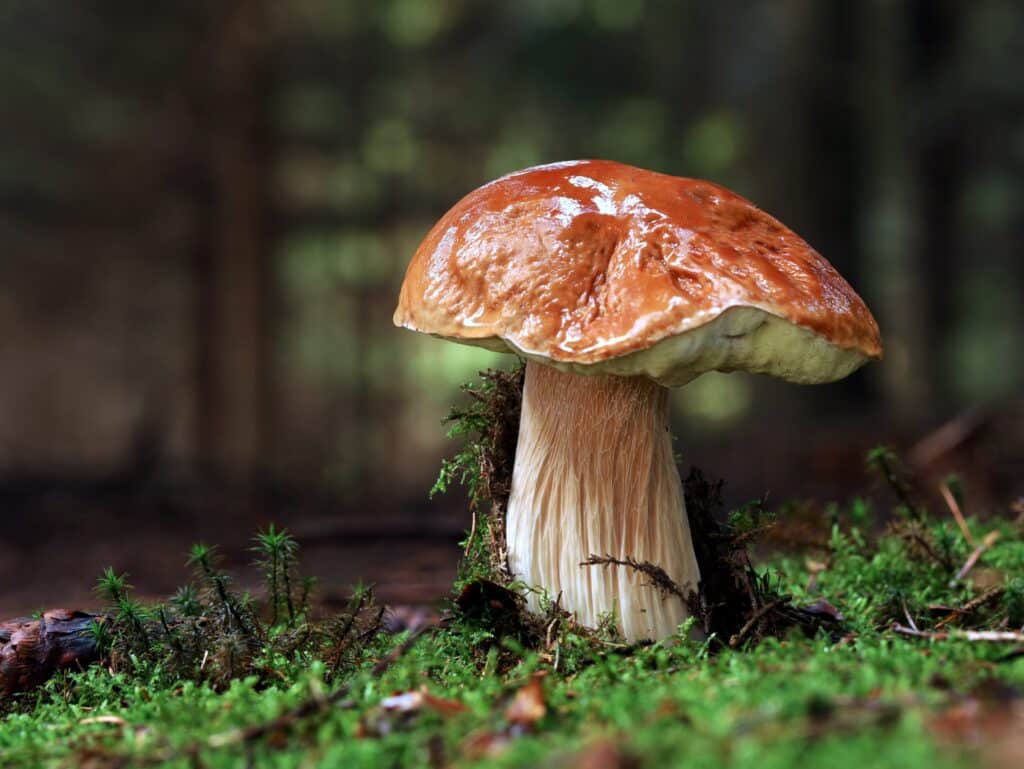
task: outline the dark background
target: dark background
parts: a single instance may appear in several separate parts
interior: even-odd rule
[[[804,388],[741,375],[708,375],[673,395],[674,419],[683,458],[727,479],[731,503],[755,497],[832,499],[873,490],[863,472],[863,450],[882,441],[899,447],[922,475],[927,492],[953,467],[966,476],[969,512],[995,511],[1024,490],[1024,344],[1024,6],[1013,0],[746,0],[508,0],[326,0],[4,1],[0,18],[0,610],[89,600],[89,588],[102,566],[128,570],[144,593],[166,592],[183,578],[184,548],[198,538],[222,543],[231,564],[245,563],[248,536],[272,520],[294,528],[329,601],[359,576],[379,581],[388,599],[419,600],[443,593],[453,572],[458,532],[466,523],[465,500],[425,498],[446,445],[440,421],[462,382],[503,357],[393,329],[390,319],[406,262],[430,224],[464,193],[497,175],[539,162],[604,156],[673,174],[708,178],[734,188],[800,232],[850,280],[876,314],[886,342],[887,358],[837,385]]]

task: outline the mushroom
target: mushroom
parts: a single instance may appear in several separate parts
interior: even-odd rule
[[[526,360],[522,413],[506,522],[507,561],[512,574],[531,588],[528,606],[539,610],[543,593],[557,599],[585,625],[594,627],[612,612],[626,640],[659,639],[674,633],[689,614],[683,599],[663,594],[634,569],[585,568],[582,564],[593,554],[654,563],[684,590],[696,590],[700,580],[668,427],[669,390],[709,371],[748,371],[806,384],[836,381],[883,354],[877,324],[862,300],[834,268],[795,233],[739,195],[710,182],[669,176],[609,161],[581,160],[539,166],[507,175],[468,194],[439,220],[416,251],[406,273],[394,319],[396,325],[463,343],[514,353]]]

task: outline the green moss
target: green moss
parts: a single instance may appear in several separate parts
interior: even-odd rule
[[[181,587],[167,603],[148,607],[133,599],[127,577],[107,568],[97,583],[97,593],[109,603],[106,615],[93,625],[96,644],[103,653],[111,669],[125,675],[128,680],[162,681],[167,686],[183,681],[207,684],[217,691],[249,676],[261,687],[280,681],[284,670],[303,670],[316,662],[325,662],[328,679],[338,680],[346,666],[357,665],[376,647],[384,608],[375,605],[371,589],[356,588],[345,612],[323,620],[310,619],[309,597],[312,581],[299,575],[298,544],[287,531],[270,527],[254,537],[255,564],[263,571],[262,601],[232,589],[230,576],[219,568],[216,547],[196,543],[189,552],[188,563],[193,569],[192,580]]]
[[[524,373],[524,367],[520,365],[508,372],[493,370],[481,372],[479,382],[462,387],[467,404],[462,408],[453,408],[446,420],[449,426],[447,437],[464,442],[453,458],[444,460],[437,480],[430,492],[431,496],[445,492],[455,483],[465,487],[469,496],[473,524],[462,543],[463,555],[455,588],[457,592],[475,580],[486,579],[506,586],[512,581],[502,556],[504,539],[506,506],[511,488],[512,469],[518,432]]]
[[[896,501],[898,524],[880,530],[875,512],[861,500],[829,508],[822,524],[825,552],[774,556],[754,573],[801,607],[824,598],[845,615],[843,633],[807,636],[795,630],[737,650],[711,639],[695,640],[687,628],[659,643],[631,648],[578,629],[557,615],[546,636],[525,638],[502,624],[501,593],[483,596],[492,614],[459,609],[381,672],[372,666],[405,637],[360,632],[361,645],[332,644],[331,637],[352,638],[352,618],[367,617],[371,598],[359,590],[342,616],[322,623],[310,643],[284,649],[274,640],[309,627],[302,603],[272,596],[264,612],[230,590],[209,549],[193,551],[197,579],[165,608],[167,624],[187,638],[188,618],[204,617],[218,629],[206,641],[214,644],[248,630],[258,638],[247,666],[206,676],[182,664],[157,611],[134,605],[118,623],[113,644],[130,663],[59,676],[0,722],[0,766],[185,767],[427,766],[524,767],[569,765],[593,742],[610,742],[627,759],[645,767],[693,767],[974,768],[982,750],[996,746],[1021,723],[985,719],[984,713],[1012,714],[1024,684],[1024,658],[1005,645],[908,638],[893,632],[893,623],[914,623],[919,629],[1020,627],[1024,610],[1024,541],[1020,523],[1000,518],[967,521],[977,541],[996,530],[999,536],[965,580],[951,579],[973,550],[953,524],[910,498],[909,484]],[[511,698],[540,673],[546,712],[539,719],[515,722],[506,708]],[[464,707],[447,711],[427,706],[402,714],[381,709],[386,696],[420,689]],[[288,551],[268,530],[259,544],[269,583],[283,585],[282,559]],[[500,476],[472,475],[475,510],[500,493]],[[254,739],[241,739],[240,729],[267,723],[305,704],[308,712]],[[957,716],[982,737],[966,745],[941,714],[966,702],[974,703]],[[755,504],[731,516],[746,531],[757,531],[771,515]],[[488,553],[470,550],[462,578],[492,574]],[[125,579],[107,573],[103,587],[115,604],[131,600]],[[477,416],[458,416],[474,440],[493,440],[495,433]],[[950,612],[990,592],[992,597],[965,613]],[[466,449],[475,462],[490,448],[472,442]],[[470,460],[456,460],[452,473],[473,472]],[[285,560],[294,586],[297,566],[293,551]],[[137,633],[144,632],[158,655],[143,650]],[[329,705],[325,696],[346,687]],[[895,478],[894,457],[884,457]],[[939,557],[921,547],[924,538]]]
[[[648,766],[744,767],[748,766],[911,767],[970,767],[977,759],[972,753],[940,747],[929,725],[943,708],[997,679],[1007,686],[1024,686],[1024,662],[999,662],[1006,649],[953,641],[929,643],[899,638],[878,625],[881,602],[865,600],[860,587],[879,583],[894,567],[890,556],[904,545],[890,536],[878,541],[875,555],[820,574],[821,591],[839,604],[858,634],[854,642],[836,643],[824,638],[766,639],[752,651],[711,653],[709,644],[678,637],[624,654],[617,649],[579,642],[577,664],[556,669],[551,650],[511,649],[516,663],[504,670],[476,653],[485,630],[456,622],[424,639],[380,678],[371,674],[367,664],[350,667],[336,683],[324,663],[283,667],[277,682],[262,682],[256,675],[234,680],[223,691],[209,683],[168,683],[159,670],[144,678],[99,668],[51,682],[31,710],[10,717],[0,725],[0,754],[9,766],[70,766],[90,756],[94,766],[149,764],[190,767],[192,746],[200,743],[199,766],[237,766],[249,756],[254,766],[424,766],[437,753],[459,766],[537,766],[568,756],[595,739],[610,739]],[[547,714],[491,758],[471,759],[471,735],[512,735],[505,712],[506,700],[537,671],[543,671]],[[215,747],[231,731],[270,719],[343,681],[351,687],[348,701],[252,744]],[[427,709],[402,716],[383,713],[378,704],[389,694],[424,687],[434,695],[463,703],[468,711],[448,717]],[[941,591],[928,567],[912,568],[905,587],[914,605]],[[810,576],[793,560],[778,562],[794,591]],[[108,714],[124,720],[113,724],[87,720]]]

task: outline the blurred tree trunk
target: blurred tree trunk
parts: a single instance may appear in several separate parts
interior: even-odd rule
[[[268,133],[269,81],[267,64],[267,10],[259,0],[238,0],[223,8],[210,42],[208,78],[201,83],[200,123],[206,140],[204,165],[208,168],[206,242],[201,248],[197,266],[198,310],[197,324],[198,346],[197,418],[200,464],[205,472],[220,478],[248,479],[264,468],[270,418],[270,251],[268,239],[268,182],[270,149]]]
[[[863,155],[863,193],[859,239],[861,262],[867,275],[885,275],[884,283],[876,281],[873,293],[879,300],[874,309],[886,341],[887,364],[880,369],[888,409],[893,418],[913,425],[928,413],[932,400],[932,351],[922,308],[927,305],[928,295],[923,281],[920,182],[913,117],[918,106],[912,85],[910,5],[882,0],[865,0],[854,5],[858,16],[857,33],[860,44],[860,78],[855,100],[859,108]]]
[[[858,120],[856,94],[858,71],[855,44],[850,33],[857,12],[852,4],[819,2],[815,0],[781,0],[770,5],[769,43],[779,52],[771,81],[746,100],[753,150],[749,159],[758,185],[755,198],[819,250],[874,307],[871,294],[857,249],[858,216],[863,174],[858,155]],[[869,395],[865,376],[855,376],[822,388],[801,389],[761,384],[772,389],[773,410],[782,407],[796,414],[813,402],[815,409],[831,410],[835,404],[863,402]]]
[[[924,228],[922,235],[922,255],[926,255],[927,263],[919,266],[918,277],[925,285],[927,296],[922,315],[932,339],[932,381],[947,383],[944,371],[947,362],[941,354],[944,344],[956,331],[955,292],[960,276],[955,255],[962,246],[958,205],[965,183],[965,120],[957,107],[951,62],[960,63],[960,55],[963,7],[946,0],[915,0],[913,22],[917,32],[913,54],[913,64],[918,76],[927,86],[928,101],[918,124],[923,139],[917,143],[922,171],[921,199]],[[942,386],[933,395],[938,406],[948,405],[953,393],[949,386]],[[938,113],[932,105],[942,105]]]

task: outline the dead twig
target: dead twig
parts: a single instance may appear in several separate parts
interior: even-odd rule
[[[975,547],[976,543],[968,527],[964,516],[954,495],[947,484],[944,483],[939,486],[939,491],[949,509],[957,523],[965,539],[971,545]]]
[[[973,630],[925,631],[917,630],[895,623],[891,627],[892,631],[900,635],[931,640],[964,640],[970,642],[1009,643],[1017,643],[1024,642],[1024,632],[1016,631]]]
[[[896,457],[884,447],[880,450],[873,452],[870,460],[875,466],[900,503],[906,510],[912,519],[917,522],[923,522],[926,516],[923,510],[914,500],[912,487],[903,476]]]
[[[988,533],[983,540],[970,555],[964,565],[950,583],[951,587],[964,579],[977,563],[983,554],[995,544],[1000,537],[1000,532],[995,530]]]
[[[929,467],[939,460],[949,455],[971,441],[992,422],[994,416],[990,408],[973,407],[943,424],[938,428],[918,441],[908,452],[909,459],[915,467],[923,469]]]
[[[918,628],[910,612],[905,600],[901,599],[902,608],[906,619],[910,628],[916,632]]]
[[[948,556],[938,552],[929,539],[929,534],[918,520],[902,521],[890,524],[890,531],[905,540],[909,545],[916,547],[918,556],[926,556],[945,570],[953,570],[954,562]]]
[[[958,618],[970,614],[978,608],[1000,596],[1005,592],[1005,586],[999,585],[988,590],[968,602],[962,606],[954,610],[935,625],[936,629],[941,628]]]
[[[934,561],[944,568],[948,568],[952,566],[951,560],[937,552],[925,536],[916,531],[912,531],[909,535]]]
[[[760,620],[773,610],[786,603],[789,597],[785,597],[766,604],[758,609],[743,626],[740,630],[729,639],[729,646],[734,649],[737,648]]]
[[[620,559],[610,555],[599,556],[592,554],[579,566],[603,566],[612,565],[629,567],[647,576],[650,581],[648,585],[658,589],[664,596],[673,595],[687,603],[687,596],[682,589],[667,573],[664,569],[651,562],[639,561],[630,556]]]

